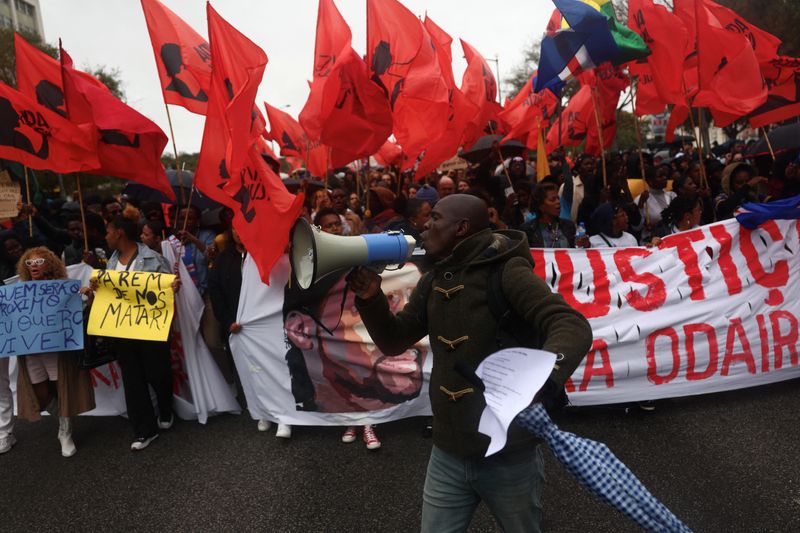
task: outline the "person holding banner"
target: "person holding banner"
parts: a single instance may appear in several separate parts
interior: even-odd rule
[[[72,436],[71,417],[95,409],[94,392],[88,371],[80,369],[76,352],[62,351],[55,353],[44,353],[18,357],[19,369],[17,383],[18,416],[31,421],[39,421],[43,410],[58,414],[59,427],[58,436],[61,446],[62,457],[72,457],[77,452]],[[21,282],[67,279],[66,267],[54,253],[45,247],[36,247],[25,252],[18,263],[18,274]],[[57,404],[51,406],[51,401]]]
[[[168,342],[115,338],[114,343],[116,348],[123,381],[127,413],[136,439],[131,444],[131,451],[143,451],[159,434],[159,430],[166,430],[172,427],[174,420],[173,409],[172,369]],[[106,241],[113,253],[108,262],[108,270],[139,272],[157,272],[169,274],[173,271],[164,257],[136,240],[139,232],[135,222],[120,215],[107,224]],[[155,390],[159,415],[155,415],[149,389],[150,385]],[[97,280],[93,278],[91,286],[82,291],[91,298],[98,285]],[[181,287],[177,276],[172,287],[175,292]]]
[[[525,234],[518,231],[491,231],[487,206],[475,196],[455,194],[438,201],[422,235],[423,246],[434,263],[433,270],[420,280],[403,309],[395,315],[381,287],[381,277],[369,268],[359,268],[352,277],[351,287],[356,296],[356,307],[373,341],[388,358],[399,354],[428,334],[433,354],[433,367],[430,379],[430,396],[434,418],[433,435],[434,444],[425,481],[421,528],[423,532],[466,531],[479,501],[484,501],[504,531],[540,532],[541,525],[540,497],[543,484],[543,458],[537,441],[519,425],[510,427],[505,449],[486,458],[490,438],[477,430],[486,402],[482,392],[469,377],[483,360],[500,348],[531,345],[558,354],[557,364],[536,400],[560,397],[566,380],[585,357],[592,343],[592,330],[586,319],[532,272],[532,258]]]

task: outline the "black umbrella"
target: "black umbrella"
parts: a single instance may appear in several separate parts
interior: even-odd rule
[[[212,209],[221,206],[213,200],[205,196],[197,190],[191,191],[191,185],[183,187],[173,185],[172,188],[175,194],[176,200],[171,200],[162,192],[135,182],[129,182],[123,190],[123,194],[139,202],[151,202],[167,204],[179,204],[189,200],[191,194],[191,204],[196,206],[201,210]]]
[[[502,159],[523,155],[526,149],[524,144],[515,140],[510,140],[501,144],[503,137],[502,135],[488,135],[478,139],[474,145],[459,153],[459,156],[472,163],[481,163],[490,158],[499,159],[497,156],[499,150]]]
[[[800,122],[778,127],[770,131],[768,135],[772,148],[775,153],[800,148]],[[770,147],[763,136],[755,143],[747,151],[747,156],[767,155],[771,154]]]

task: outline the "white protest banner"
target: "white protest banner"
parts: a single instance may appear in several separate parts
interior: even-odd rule
[[[800,222],[792,220],[771,220],[755,230],[748,230],[733,219],[666,237],[659,248],[532,250],[536,273],[588,318],[595,335],[592,349],[567,385],[570,399],[576,405],[605,404],[686,396],[755,386],[800,377],[798,358],[798,315],[800,311],[800,263],[798,259]]]

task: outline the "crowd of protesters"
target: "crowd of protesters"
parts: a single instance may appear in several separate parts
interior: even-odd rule
[[[584,153],[571,158],[560,150],[549,156],[549,175],[537,177],[534,164],[519,157],[494,160],[416,180],[411,174],[388,169],[343,169],[319,180],[299,174],[286,181],[289,190],[306,192],[303,216],[326,232],[343,236],[398,230],[419,239],[437,201],[456,192],[474,195],[485,202],[493,229],[518,229],[524,231],[532,248],[619,247],[659,244],[661,237],[731,217],[744,202],[777,200],[800,194],[800,157],[794,152],[746,160],[746,145],[733,143],[726,154],[701,157],[692,145],[676,146],[657,157],[636,152],[610,153],[605,161]],[[66,278],[65,266],[84,262],[95,268],[171,273],[176,270],[161,255],[163,241],[175,242],[179,257],[206,305],[200,330],[223,375],[232,385],[237,379],[227,339],[242,330],[236,319],[246,248],[232,228],[233,213],[225,207],[203,212],[195,206],[169,206],[122,195],[104,198],[88,194],[83,200],[86,212],[82,217],[77,199],[21,203],[18,216],[6,222],[0,230],[0,283],[17,275],[22,281]],[[75,454],[70,418],[95,406],[87,372],[78,368],[69,353],[20,356],[17,389],[20,417],[37,421],[44,409],[59,416],[58,436],[64,457]],[[167,343],[120,340],[116,345],[124,385],[127,410],[134,434],[132,450],[140,450],[173,424],[170,362]],[[0,454],[9,451],[14,443],[8,358],[0,358]],[[373,426],[362,427],[363,441],[370,450],[381,447]],[[644,175],[646,185],[638,196],[632,195],[628,181]],[[341,441],[355,442],[359,428],[347,427]],[[292,428],[279,423],[276,436],[289,439]],[[156,391],[157,411],[150,400],[148,385]],[[93,286],[82,289],[90,306]],[[257,429],[267,431],[271,424],[262,419]]]

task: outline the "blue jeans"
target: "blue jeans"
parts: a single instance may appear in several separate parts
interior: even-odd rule
[[[434,447],[430,458],[424,488],[421,532],[426,533],[466,532],[479,501],[484,502],[503,530],[508,533],[522,532],[527,533],[540,533],[541,511],[541,493],[544,482],[544,468],[542,452],[539,445],[526,454],[516,454],[514,463],[503,457],[492,457],[473,460],[458,458]]]

